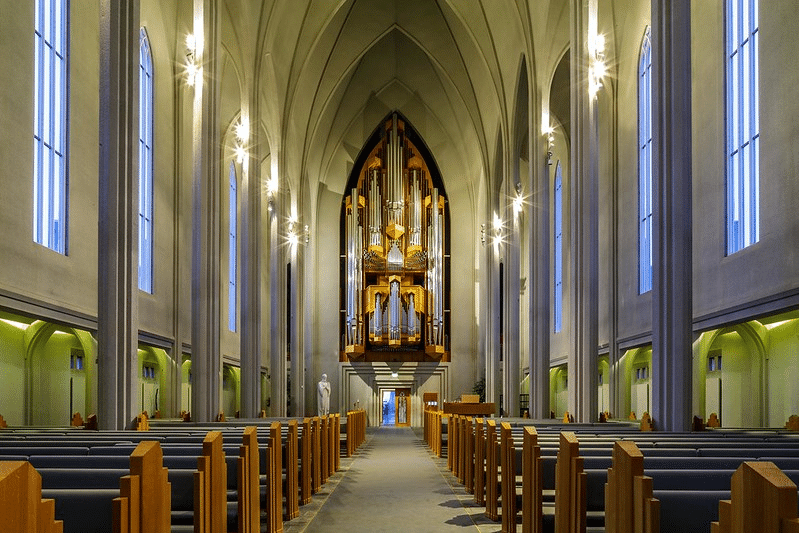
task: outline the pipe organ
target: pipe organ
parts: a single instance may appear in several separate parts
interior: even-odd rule
[[[342,304],[342,333],[341,360],[388,361],[448,361],[447,285],[445,196],[431,176],[428,164],[411,138],[410,127],[394,113],[381,127],[379,138],[357,173],[357,185],[353,176],[344,203]]]

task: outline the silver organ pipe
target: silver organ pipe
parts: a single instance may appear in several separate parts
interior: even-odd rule
[[[430,226],[428,234],[428,290],[431,295],[428,307],[429,312],[428,327],[428,345],[437,346],[443,346],[443,252],[442,215],[439,211],[439,202],[438,189],[433,187],[431,195]]]
[[[410,202],[409,209],[410,213],[409,234],[409,247],[421,247],[421,193],[419,179],[420,169],[412,169],[410,172],[411,181]]]
[[[378,183],[380,172],[379,168],[373,168],[371,171],[371,181],[369,185],[369,245],[371,250],[378,247],[382,250],[382,220],[381,197]]]

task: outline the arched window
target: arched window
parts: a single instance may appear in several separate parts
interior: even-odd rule
[[[139,250],[138,269],[139,289],[149,293],[153,293],[153,110],[154,106],[153,87],[153,72],[152,57],[149,42],[145,28],[140,29],[139,107]]]
[[[757,242],[759,238],[759,134],[758,45],[758,0],[727,0],[725,16],[726,34],[726,63],[727,187],[727,253],[731,254]]]
[[[236,278],[237,272],[237,179],[236,175],[235,164],[231,161],[229,169],[229,266],[228,323],[229,330],[233,332],[237,331],[237,282]]]
[[[638,83],[638,134],[639,166],[639,220],[639,294],[652,290],[652,277],[653,273],[652,256],[652,124],[651,120],[652,112],[651,43],[650,28],[647,28],[643,39],[639,62]]]
[[[35,242],[62,254],[67,254],[67,173],[68,65],[67,61],[69,36],[68,15],[69,5],[68,0],[34,0],[34,17],[34,152],[33,165],[34,187],[34,209],[33,238]]]
[[[554,298],[554,315],[553,320],[555,333],[560,332],[562,328],[563,300],[563,262],[562,258],[563,236],[563,223],[562,176],[561,164],[558,162],[556,167],[554,185]]]

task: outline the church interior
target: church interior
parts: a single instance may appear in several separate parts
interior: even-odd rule
[[[425,425],[425,394],[442,404],[476,394],[496,418],[569,419],[579,424],[650,417],[655,430],[689,432],[696,420],[714,419],[722,429],[782,429],[799,410],[799,81],[797,72],[799,3],[750,0],[711,2],[635,0],[37,0],[24,4],[0,0],[0,66],[7,73],[0,85],[0,228],[0,413],[9,427],[68,427],[74,414],[94,415],[101,430],[123,430],[139,414],[204,423],[218,420],[315,416],[320,376],[325,375],[330,414],[363,409],[368,427]]]

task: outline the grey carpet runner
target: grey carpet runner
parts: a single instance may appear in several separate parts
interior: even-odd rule
[[[468,509],[468,498],[456,487],[454,491],[442,472],[423,441],[409,428],[382,427],[374,429],[372,435],[360,449],[351,465],[305,531],[310,532],[421,532],[454,531],[469,532],[486,531],[485,526],[478,529],[473,518],[474,509]],[[492,524],[491,530],[497,531],[499,524]],[[483,521],[476,516],[477,523]]]

